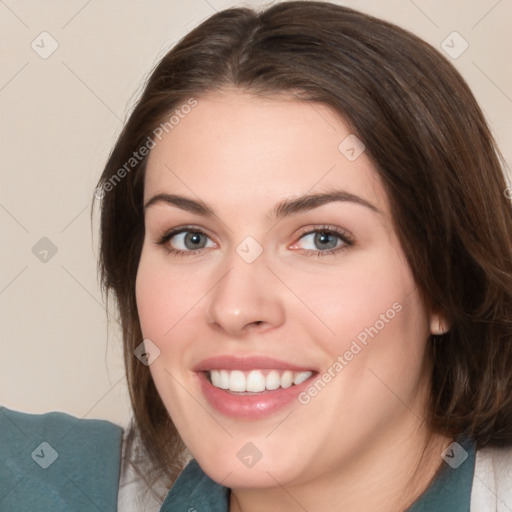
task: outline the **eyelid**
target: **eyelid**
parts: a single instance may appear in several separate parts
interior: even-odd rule
[[[296,239],[296,242],[305,236],[313,233],[325,231],[336,235],[340,237],[344,242],[348,244],[352,244],[355,242],[355,238],[348,230],[332,225],[313,225],[302,228],[299,234]]]
[[[208,232],[206,229],[198,226],[190,225],[180,225],[182,226],[177,226],[164,231],[163,234],[158,236],[157,244],[165,244],[173,237],[184,232],[188,232],[199,233],[204,235],[216,243],[214,239]]]

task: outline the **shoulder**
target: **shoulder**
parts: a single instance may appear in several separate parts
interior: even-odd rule
[[[0,506],[0,510],[32,511],[73,511],[90,510],[93,504],[105,511],[116,511],[122,437],[123,429],[115,424],[102,420],[82,419],[60,412],[52,412],[44,414],[28,414],[0,407]]]
[[[510,511],[512,508],[512,446],[499,448],[495,447],[486,447],[476,452],[475,467],[471,499],[471,511],[494,510],[498,512]]]

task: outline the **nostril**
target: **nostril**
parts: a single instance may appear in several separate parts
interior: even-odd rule
[[[262,324],[266,324],[265,323],[264,321],[253,321],[255,322],[251,322],[248,326],[249,329],[253,329],[259,327],[261,323]]]

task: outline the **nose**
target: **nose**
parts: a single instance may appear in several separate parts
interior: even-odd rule
[[[265,260],[262,255],[253,263],[247,263],[234,251],[228,263],[228,268],[207,296],[206,321],[214,329],[233,337],[240,337],[250,332],[264,332],[270,329],[278,327],[283,324],[285,317],[285,311],[283,299],[280,295],[283,291],[273,273],[267,268]]]

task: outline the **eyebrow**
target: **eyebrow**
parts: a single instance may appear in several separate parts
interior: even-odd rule
[[[332,202],[348,202],[357,204],[365,207],[379,214],[383,213],[371,203],[364,199],[354,194],[341,190],[333,190],[326,193],[308,194],[293,198],[288,199],[278,204],[272,211],[268,218],[271,221],[276,221],[303,211],[311,210]],[[174,194],[160,193],[154,196],[146,202],[144,206],[145,210],[156,204],[162,203],[177,207],[183,210],[206,217],[211,217],[215,216],[214,210],[201,200],[197,200]]]

